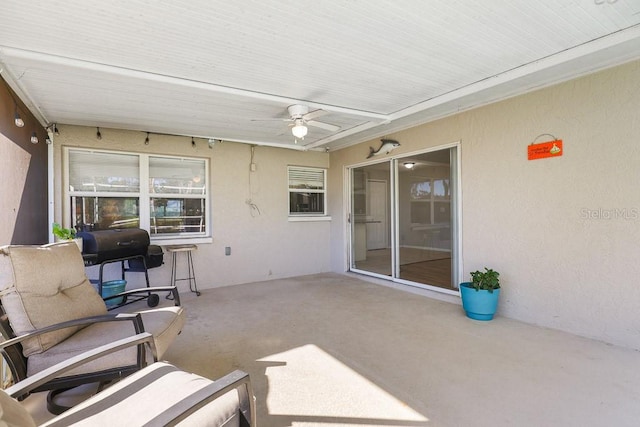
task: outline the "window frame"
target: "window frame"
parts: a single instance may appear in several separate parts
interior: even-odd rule
[[[145,153],[69,146],[63,147],[62,178],[62,212],[63,224],[68,227],[73,226],[71,203],[71,197],[75,196],[84,197],[120,197],[139,198],[139,227],[147,231],[153,244],[161,245],[165,244],[190,243],[212,243],[212,219],[210,177],[210,159],[205,157],[169,155],[157,153]],[[138,157],[138,166],[140,186],[139,192],[86,192],[70,190],[70,154],[73,150],[94,153],[132,155]],[[152,199],[171,197],[180,198],[193,198],[204,199],[205,212],[204,217],[204,232],[193,235],[183,234],[172,235],[168,234],[151,234],[151,210],[150,203]],[[149,161],[151,157],[170,159],[196,161],[204,162],[205,173],[204,180],[204,193],[195,195],[179,194],[165,194],[152,192],[149,187]]]
[[[449,217],[451,210],[451,191],[450,183],[448,184],[449,192],[443,196],[436,195],[436,181],[449,181],[449,178],[419,177],[417,176],[412,178],[412,184],[429,183],[430,188],[428,197],[410,198],[410,215],[413,220],[413,209],[418,206],[425,205],[429,212],[429,222],[415,222],[411,221],[411,226],[436,226],[443,223],[436,221],[436,203],[449,204]]]
[[[331,218],[327,215],[327,169],[320,167],[301,166],[293,165],[287,165],[287,193],[288,215],[289,221],[303,221],[328,220]],[[322,212],[291,212],[291,193],[303,193],[313,193],[322,194],[323,210]],[[322,184],[322,189],[299,189],[291,187],[291,172],[295,170],[301,171],[322,172],[323,177]]]

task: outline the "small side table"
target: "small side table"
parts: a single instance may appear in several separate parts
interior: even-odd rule
[[[201,292],[198,291],[196,281],[192,258],[192,251],[197,250],[197,245],[193,244],[186,244],[184,245],[174,245],[166,246],[165,249],[172,255],[171,264],[171,286],[176,286],[176,281],[188,280],[190,291],[195,293],[199,297]],[[188,273],[187,277],[177,278],[177,265],[176,267],[177,254],[181,252],[185,253],[187,257],[187,267]]]

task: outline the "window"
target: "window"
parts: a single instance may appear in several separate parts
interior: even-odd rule
[[[298,167],[290,166],[288,170],[289,194],[289,216],[322,216],[326,215],[326,170],[318,168]]]
[[[437,224],[448,223],[450,220],[450,200],[451,196],[450,191],[449,179],[434,179],[424,178],[423,180],[412,182],[410,189],[411,211],[411,223],[416,224]]]
[[[150,216],[151,220],[150,229],[151,234],[174,234],[205,233],[205,219],[204,215],[206,202],[205,196],[205,161],[198,159],[172,158],[153,156],[149,156],[149,165]]]
[[[205,159],[122,153],[76,149],[67,149],[68,169],[67,179],[72,225],[84,230],[99,230],[119,228],[138,227],[148,230],[152,238],[188,238],[209,236],[207,217],[208,195],[207,187],[208,163]]]

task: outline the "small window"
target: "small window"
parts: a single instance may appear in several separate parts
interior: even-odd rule
[[[318,168],[298,167],[290,166],[288,169],[289,193],[289,216],[322,216],[326,215],[326,170]]]

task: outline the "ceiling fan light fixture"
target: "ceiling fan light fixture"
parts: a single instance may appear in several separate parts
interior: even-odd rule
[[[292,134],[298,139],[303,139],[307,134],[308,130],[304,123],[302,119],[295,119],[295,124],[292,128]]]

